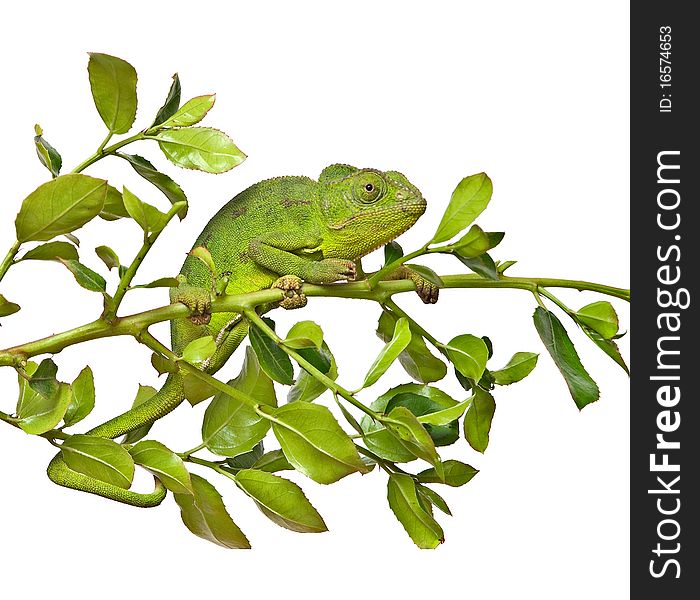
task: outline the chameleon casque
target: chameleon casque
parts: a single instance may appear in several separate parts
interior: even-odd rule
[[[254,184],[225,204],[209,222],[193,245],[208,248],[219,276],[228,278],[225,294],[239,294],[274,287],[285,289],[287,297],[278,304],[285,308],[299,308],[307,303],[301,291],[302,281],[317,284],[354,280],[358,272],[355,261],[392,240],[411,227],[425,211],[426,203],[418,189],[399,172],[357,168],[336,163],[324,169],[317,181],[301,176],[278,177]],[[210,375],[220,369],[248,334],[248,323],[236,313],[209,313],[212,291],[212,274],[202,261],[190,254],[182,267],[179,287],[171,289],[171,302],[183,302],[192,312],[189,318],[173,320],[171,324],[172,351],[179,355],[189,341],[211,334],[217,345],[216,353],[201,367]],[[160,418],[176,408],[187,396],[187,380],[180,370],[169,374],[163,387],[146,402],[88,431],[93,436],[115,438]],[[60,485],[141,507],[156,506],[165,497],[166,491],[157,479],[153,493],[140,493],[123,489],[71,470],[58,453],[47,469],[50,479]],[[388,279],[412,279],[424,303],[437,302],[438,289],[407,267],[400,267]],[[266,305],[259,312],[269,310],[276,305]]]

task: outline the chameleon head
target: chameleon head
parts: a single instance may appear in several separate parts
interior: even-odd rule
[[[335,164],[324,169],[319,178],[321,216],[327,229],[327,234],[324,238],[324,256],[353,259],[363,256],[389,242],[411,227],[425,211],[426,203],[420,191],[402,174],[396,171],[383,172],[375,169],[360,169],[346,165]]]

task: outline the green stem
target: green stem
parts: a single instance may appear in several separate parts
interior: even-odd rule
[[[549,299],[568,315],[573,317],[576,311],[573,311],[560,300],[555,296],[546,290],[542,288],[539,293]]]
[[[190,457],[190,456],[203,449],[206,448],[206,444],[203,441],[202,443],[189,450],[186,451],[178,454],[183,460],[185,460]]]
[[[383,267],[369,277],[368,282],[370,287],[373,288],[381,281],[384,276],[394,271],[407,261],[425,254],[429,252],[427,245],[417,250],[402,257]]]
[[[445,345],[440,342],[413,319],[391,299],[387,299],[383,304],[400,317],[404,317],[408,320],[411,329],[418,333],[424,338],[428,340],[435,348],[443,354],[446,355]]]
[[[73,173],[80,173],[88,167],[106,156],[111,155],[121,148],[135,141],[146,139],[143,130],[110,146],[105,148],[107,142],[111,139],[112,135],[110,134],[100,146],[96,152],[81,163],[71,172]]]
[[[0,264],[0,281],[2,280],[7,271],[13,263],[15,257],[20,249],[21,243],[19,240],[16,240],[10,248],[7,253],[3,260]]]

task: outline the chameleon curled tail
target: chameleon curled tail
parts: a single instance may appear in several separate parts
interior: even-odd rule
[[[184,399],[183,375],[181,370],[169,375],[163,387],[152,397],[142,404],[88,431],[88,435],[109,438],[115,438],[134,430],[143,425],[152,423],[174,410]],[[93,478],[73,470],[68,466],[59,452],[48,465],[47,472],[49,478],[58,485],[90,493],[138,507],[153,507],[161,503],[167,492],[161,482],[156,479],[154,492],[148,493],[137,493]]]

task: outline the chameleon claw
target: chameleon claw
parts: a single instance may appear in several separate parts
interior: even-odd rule
[[[288,310],[305,307],[307,303],[307,298],[301,290],[303,282],[300,278],[294,275],[285,275],[276,280],[270,288],[280,289],[284,291],[285,297],[280,301],[279,306]]]

